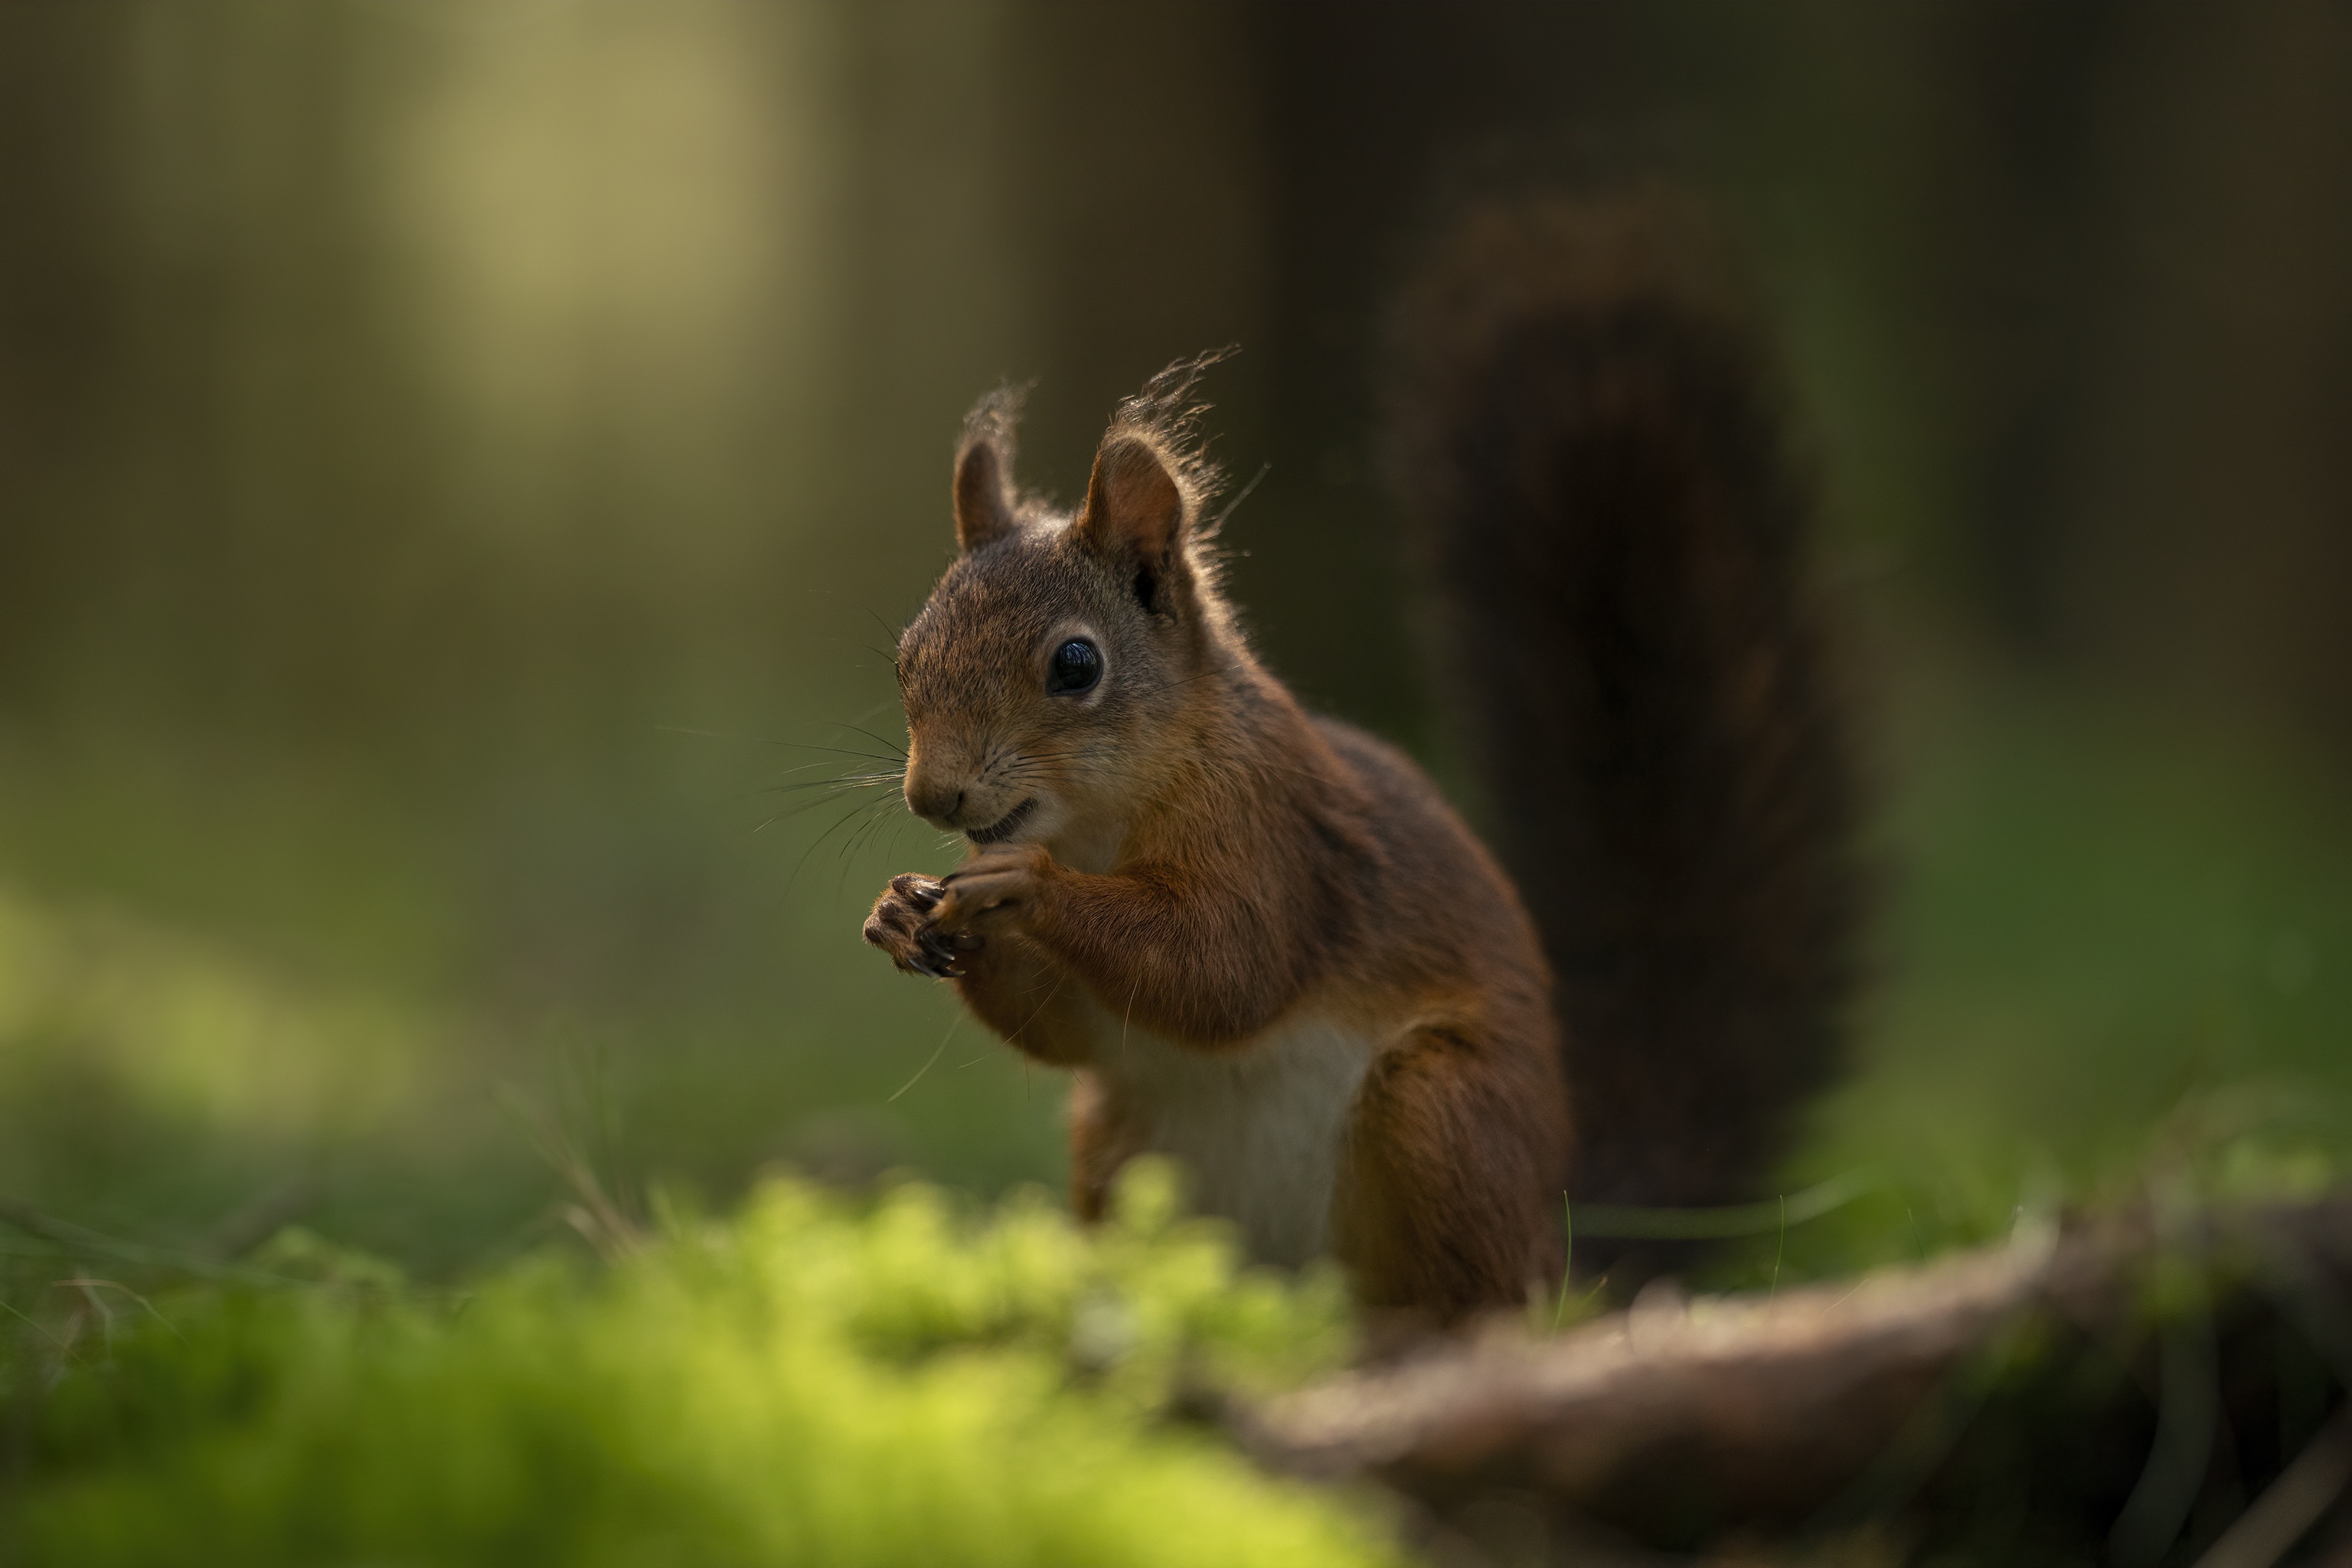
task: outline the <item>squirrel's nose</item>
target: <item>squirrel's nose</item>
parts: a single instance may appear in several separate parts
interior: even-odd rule
[[[961,808],[966,794],[961,788],[910,778],[906,786],[905,794],[909,809],[917,816],[941,826],[952,826]]]

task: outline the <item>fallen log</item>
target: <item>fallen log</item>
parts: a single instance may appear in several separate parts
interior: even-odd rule
[[[2005,1242],[1916,1267],[1762,1295],[1691,1297],[1654,1285],[1625,1310],[1548,1338],[1504,1324],[1236,1413],[1235,1429],[1261,1460],[1298,1475],[1376,1477],[1448,1519],[1495,1495],[1537,1500],[1559,1519],[1603,1525],[1654,1546],[1812,1535],[1895,1521],[1913,1538],[1960,1535],[2019,1500],[1970,1494],[2011,1486],[2025,1497],[2020,1530],[2048,1546],[2064,1539],[2120,1563],[2153,1564],[2221,1536],[2313,1438],[2352,1370],[2352,1196],[2298,1205],[2201,1208],[2177,1199],[2065,1226],[2021,1221]],[[2337,1499],[2343,1467],[2314,1460],[2300,1471],[2299,1515],[2273,1500],[2259,1540],[2298,1540]]]

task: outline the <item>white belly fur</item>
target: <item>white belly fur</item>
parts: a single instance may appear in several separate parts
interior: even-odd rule
[[[1211,1052],[1185,1048],[1138,1029],[1111,1036],[1096,1053],[1094,1068],[1104,1091],[1118,1104],[1119,1121],[1140,1131],[1145,1149],[1172,1156],[1185,1167],[1192,1209],[1231,1219],[1243,1230],[1253,1258],[1293,1266],[1325,1253],[1330,1245],[1330,1210],[1348,1118],[1361,1081],[1379,1051],[1375,1041],[1316,1016],[1287,1020],[1244,1046]]]

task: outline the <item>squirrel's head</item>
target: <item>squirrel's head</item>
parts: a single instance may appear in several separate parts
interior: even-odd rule
[[[898,645],[898,673],[910,736],[904,794],[914,814],[977,842],[1049,841],[1068,831],[1121,817],[1162,766],[1195,682],[1233,646],[1225,607],[1217,594],[1202,515],[1215,476],[1192,439],[1198,409],[1188,397],[1206,358],[1172,366],[1120,407],[1097,453],[1084,503],[1075,513],[1060,512],[1015,489],[1012,476],[1018,393],[1006,388],[982,401],[966,421],[951,488],[959,555]]]

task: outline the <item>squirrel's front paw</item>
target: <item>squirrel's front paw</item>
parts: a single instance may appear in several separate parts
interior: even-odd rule
[[[960,937],[943,929],[936,915],[945,892],[940,881],[913,873],[896,877],[877,900],[863,930],[864,940],[887,952],[900,970],[936,978],[960,976],[959,953],[980,946],[977,935]]]
[[[1024,923],[1037,899],[1051,858],[1042,845],[1005,844],[982,847],[967,863],[943,879],[933,918],[953,941],[978,940],[977,928]]]

